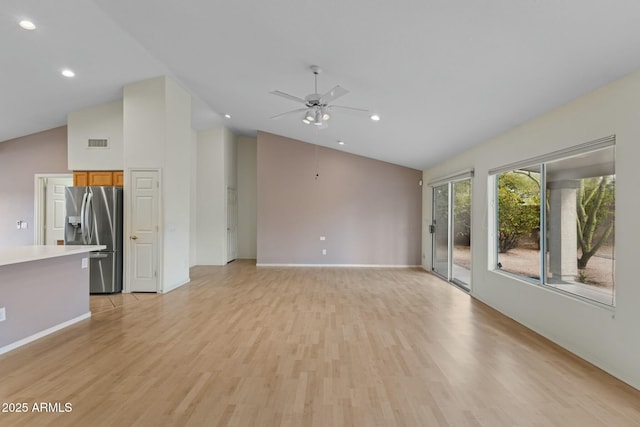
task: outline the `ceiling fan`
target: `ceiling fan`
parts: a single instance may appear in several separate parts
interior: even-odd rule
[[[305,107],[282,113],[270,118],[277,119],[290,115],[304,112],[302,122],[306,124],[312,124],[319,128],[323,128],[327,127],[327,122],[331,117],[332,109],[345,109],[366,112],[369,110],[358,108],[348,107],[344,106],[332,105],[331,102],[345,95],[350,92],[338,85],[324,94],[318,94],[317,81],[318,76],[323,70],[319,67],[313,64],[310,68],[314,75],[315,81],[315,89],[314,93],[307,95],[304,99],[278,90],[270,92],[271,94],[286,98],[300,103],[305,105]]]

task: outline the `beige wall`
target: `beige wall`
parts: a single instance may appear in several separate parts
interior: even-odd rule
[[[34,202],[35,174],[58,173],[67,173],[67,127],[63,126],[34,134],[10,140],[0,143],[0,247],[6,247],[28,245],[34,244]],[[15,223],[19,220],[25,221],[29,224],[27,229],[18,230]]]
[[[418,183],[422,175],[420,171],[301,142],[272,134],[258,132],[257,153],[257,171],[258,175],[257,260],[259,264],[371,265],[419,265],[421,238],[421,188]],[[326,236],[326,241],[320,241],[320,236]],[[327,249],[327,254],[322,256],[322,249]]]
[[[23,339],[29,341],[43,334],[51,333],[51,328],[57,328],[90,316],[88,287],[89,281],[89,269],[81,268],[82,260],[88,254],[77,254],[8,265],[0,266],[0,303],[6,310],[6,321],[0,323],[0,354],[24,343]]]

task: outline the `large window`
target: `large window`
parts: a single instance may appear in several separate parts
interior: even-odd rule
[[[614,283],[615,169],[614,137],[611,137],[531,161],[492,171],[495,183],[495,269],[518,276],[523,279],[608,305],[615,305]]]

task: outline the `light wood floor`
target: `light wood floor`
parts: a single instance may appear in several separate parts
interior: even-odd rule
[[[417,269],[389,269],[259,268],[243,260],[224,267],[197,267],[192,270],[192,283],[165,295],[120,296],[121,303],[102,304],[93,317],[0,357],[0,402],[56,402],[72,404],[72,413],[0,414],[0,425],[155,426],[343,426],[640,426],[640,393],[425,272]]]

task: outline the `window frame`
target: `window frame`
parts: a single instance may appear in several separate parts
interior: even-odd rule
[[[521,281],[525,283],[540,286],[558,293],[609,309],[614,309],[616,305],[616,288],[614,279],[610,303],[605,302],[562,289],[548,281],[548,263],[546,254],[549,248],[547,242],[548,237],[546,204],[547,192],[547,163],[561,161],[575,156],[613,148],[614,170],[615,177],[615,134],[607,137],[596,140],[525,160],[516,162],[489,170],[489,184],[488,188],[492,190],[494,194],[488,194],[489,206],[489,214],[493,216],[493,221],[489,222],[493,228],[489,230],[489,253],[493,258],[489,257],[488,264],[489,270]],[[540,205],[539,223],[540,227],[539,242],[540,249],[539,256],[539,279],[503,270],[498,267],[499,259],[499,175],[528,167],[540,167]],[[614,239],[613,250],[615,254],[615,237]],[[614,205],[614,219],[615,217],[615,203]]]

